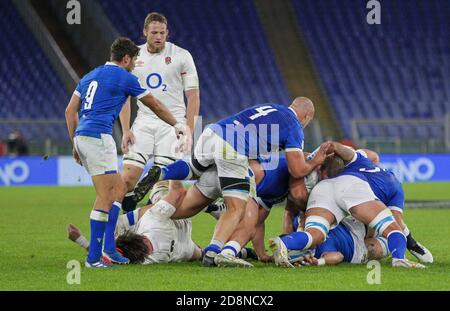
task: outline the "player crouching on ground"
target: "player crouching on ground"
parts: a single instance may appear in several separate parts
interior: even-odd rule
[[[351,215],[366,225],[375,230],[376,234],[387,238],[389,251],[392,255],[392,267],[425,268],[422,264],[409,261],[405,256],[406,246],[406,237],[392,215],[391,211],[378,199],[371,187],[368,180],[378,177],[381,170],[376,168],[367,158],[359,156],[356,152],[337,143],[332,143],[329,152],[340,154],[328,157],[320,171],[323,180],[318,183],[311,192],[308,202],[306,213],[305,232],[294,232],[286,236],[273,238],[269,242],[274,254],[274,260],[277,265],[292,267],[288,257],[287,249],[298,250],[312,249],[323,242],[327,238],[330,228],[338,225],[346,215]],[[331,161],[340,161],[346,164],[344,170],[335,172],[325,168],[332,167],[326,163]],[[379,187],[383,184],[370,183]]]

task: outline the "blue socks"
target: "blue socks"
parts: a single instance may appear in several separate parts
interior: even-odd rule
[[[405,235],[401,232],[396,230],[397,231],[392,231],[387,235],[388,245],[389,250],[392,255],[392,258],[399,259],[404,259],[405,257],[406,245],[406,239]]]
[[[106,225],[105,234],[105,243],[104,248],[105,252],[111,254],[116,252],[115,241],[114,236],[115,238],[115,231],[118,218],[121,208],[122,204],[116,201],[115,201],[112,206],[112,207],[109,212],[109,217],[108,221]]]
[[[192,175],[191,169],[189,165],[186,161],[182,160],[179,160],[167,166],[162,168],[162,179],[160,180],[186,180],[191,179]]]
[[[205,253],[210,252],[214,252],[215,254],[219,254],[221,251],[223,247],[223,243],[221,241],[213,239],[210,243],[205,249]]]
[[[102,255],[103,238],[105,233],[106,225],[108,221],[108,213],[100,210],[92,210],[90,216],[90,225],[91,233],[89,249],[87,260],[90,263],[94,263],[99,261]]]
[[[307,249],[311,246],[312,242],[312,236],[307,232],[301,231],[299,232],[293,232],[285,236],[281,237],[281,239],[288,249],[295,250],[302,250]]]

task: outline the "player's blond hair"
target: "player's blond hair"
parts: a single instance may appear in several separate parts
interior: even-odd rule
[[[159,13],[155,12],[150,12],[146,17],[144,23],[144,29],[146,29],[151,22],[159,22],[165,24],[168,26],[167,18],[163,15]]]

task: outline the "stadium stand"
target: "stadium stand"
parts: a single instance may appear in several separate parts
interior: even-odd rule
[[[100,0],[102,6],[121,34],[129,37],[141,44],[146,41],[142,36],[143,21],[149,12],[156,11],[164,14],[169,20],[169,40],[180,46],[189,50],[194,58],[200,78],[201,90],[201,113],[207,123],[234,113],[246,107],[259,103],[272,102],[288,104],[291,100],[277,67],[273,56],[259,21],[253,2],[248,0],[209,1],[207,6],[204,1],[195,0],[189,1],[165,0],[131,0],[127,2],[127,14],[123,14],[124,9],[123,3],[116,1]]]
[[[17,129],[21,130],[27,139],[43,139],[47,138],[56,139],[68,139],[64,124],[48,124],[44,125],[44,121],[50,119],[63,119],[65,107],[70,97],[64,86],[30,31],[24,23],[10,0],[1,0],[0,5],[0,40],[4,43],[0,45],[0,54],[5,56],[0,61],[0,97],[2,101],[0,105],[0,119],[17,120],[17,123],[5,122],[0,122],[0,130],[4,139],[10,133]],[[34,123],[30,124],[29,120],[39,120],[43,123]]]
[[[310,47],[310,51],[331,103],[347,137],[352,137],[351,120],[355,118],[372,119],[413,119],[432,120],[450,112],[450,28],[448,22],[450,18],[450,3],[446,1],[432,0],[382,1],[381,25],[369,25],[366,21],[366,16],[369,11],[366,7],[366,1],[314,0],[291,0],[298,17],[299,25]],[[441,126],[428,122],[421,124],[390,124],[381,127],[375,124],[359,125],[360,136],[373,137],[378,136],[408,138],[421,138],[442,137],[444,131]]]

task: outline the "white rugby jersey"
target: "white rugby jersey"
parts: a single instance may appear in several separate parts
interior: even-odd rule
[[[194,244],[191,238],[191,224],[190,219],[174,220],[170,219],[171,215],[176,211],[172,205],[160,204],[164,202],[160,201],[149,209],[139,220],[134,229],[136,234],[145,235],[151,242],[153,247],[153,251],[151,255],[147,256],[143,264],[162,263],[185,261],[191,260],[193,253]]]
[[[166,42],[163,50],[159,53],[151,54],[147,48],[147,44],[139,45],[140,52],[136,62],[136,66],[132,73],[138,77],[142,87],[150,91],[153,95],[165,105],[178,121],[184,121],[186,117],[186,108],[184,100],[184,91],[192,89],[198,89],[198,78],[196,68],[191,54],[186,50],[170,42]],[[158,117],[147,107],[138,100],[137,102],[139,107],[138,115],[158,119]]]

